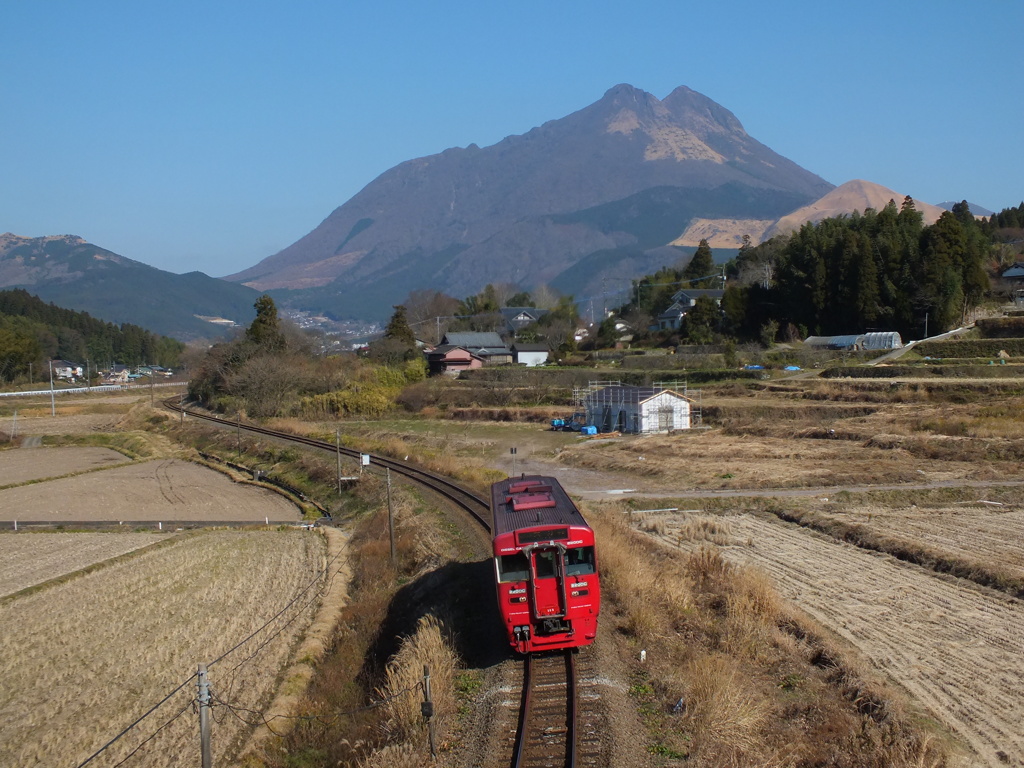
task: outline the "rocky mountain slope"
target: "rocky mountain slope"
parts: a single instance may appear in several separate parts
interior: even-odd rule
[[[475,292],[489,282],[515,283],[526,289],[545,282],[577,297],[599,290],[604,280],[622,281],[689,255],[693,249],[668,247],[698,218],[774,220],[823,196],[833,186],[750,137],[732,112],[687,87],[679,87],[662,100],[629,85],[617,85],[591,106],[485,148],[470,145],[402,163],[382,174],[295,244],[228,278],[260,290],[274,289],[280,300],[297,307],[327,311],[337,317],[382,317],[413,288],[436,288],[460,297]]]
[[[176,275],[121,256],[71,235],[28,238],[7,233],[0,235],[0,288],[23,288],[50,303],[88,313],[94,317],[113,323],[131,323],[160,334],[180,339],[211,338],[222,335],[231,322],[212,322],[213,318],[247,325],[255,314],[253,304],[260,294],[251,288],[210,277],[200,272]]]

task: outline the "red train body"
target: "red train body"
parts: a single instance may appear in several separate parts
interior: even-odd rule
[[[511,646],[522,654],[588,645],[595,640],[600,603],[600,589],[593,531],[555,478],[541,476],[522,476],[498,482],[492,486],[493,552],[498,604]]]

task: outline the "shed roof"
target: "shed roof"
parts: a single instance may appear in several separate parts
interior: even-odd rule
[[[485,348],[504,348],[505,345],[500,336],[494,332],[451,332],[445,334],[442,340],[442,345],[446,344],[464,347],[468,349]]]

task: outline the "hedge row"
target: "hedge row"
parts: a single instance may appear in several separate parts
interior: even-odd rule
[[[1024,317],[1018,316],[990,318],[983,318],[976,321],[976,326],[985,338],[989,339],[1018,338],[1024,336]]]
[[[592,381],[618,381],[625,385],[649,386],[656,382],[683,380],[691,384],[740,380],[759,380],[766,375],[767,371],[726,369],[627,370],[623,369],[533,369],[494,367],[461,372],[460,381],[477,382],[491,382],[519,386],[560,386],[565,387],[586,386]]]
[[[914,350],[924,356],[943,358],[996,358],[1000,351],[1004,351],[1012,357],[1024,356],[1024,338],[1002,338],[1000,339],[982,339],[935,341],[924,342],[915,346]]]
[[[1024,376],[1024,366],[1016,365],[923,365],[916,366],[905,365],[873,366],[844,366],[825,369],[821,374],[822,378],[831,379],[840,378],[877,379],[933,376],[941,378],[1011,378]]]

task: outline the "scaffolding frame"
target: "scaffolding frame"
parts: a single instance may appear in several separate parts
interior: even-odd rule
[[[702,389],[689,389],[688,384],[685,380],[654,382],[649,386],[656,390],[656,394],[669,390],[681,395],[690,401],[690,428],[703,428],[702,411]],[[592,394],[598,396],[592,401],[599,410],[607,409],[618,402],[613,403],[611,398],[601,398],[599,393],[611,387],[620,387],[624,386],[621,381],[598,381],[589,381],[587,386],[575,385],[573,389],[573,410],[577,413],[586,411],[586,402]]]

